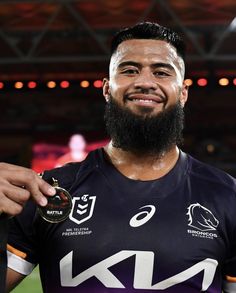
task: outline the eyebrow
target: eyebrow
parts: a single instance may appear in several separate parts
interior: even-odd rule
[[[151,67],[154,68],[164,68],[168,69],[172,71],[175,71],[174,67],[171,64],[162,62],[159,62],[151,64]],[[119,69],[124,67],[127,66],[134,66],[139,68],[143,66],[140,63],[132,61],[123,61],[125,62],[121,62],[118,66]]]
[[[121,62],[118,66],[118,68],[121,68],[127,66],[131,66],[129,65],[137,67],[141,67],[141,64],[133,61],[123,61],[125,62]]]
[[[165,68],[171,70],[171,71],[175,71],[175,69],[171,64],[162,62],[157,62],[159,63],[155,63],[150,66],[154,68],[158,68],[162,67],[160,68]]]

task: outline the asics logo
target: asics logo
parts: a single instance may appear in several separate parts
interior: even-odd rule
[[[149,221],[153,216],[155,214],[156,208],[155,206],[151,205],[148,205],[141,207],[140,210],[142,209],[146,209],[138,213],[132,217],[129,223],[131,227],[138,227],[143,225]]]

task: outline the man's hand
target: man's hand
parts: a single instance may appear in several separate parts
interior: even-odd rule
[[[47,203],[47,196],[51,196],[56,193],[55,189],[38,176],[38,174],[32,170],[22,167],[10,164],[4,163],[0,163],[0,214],[4,212],[5,213],[11,216],[14,216],[18,214],[22,211],[24,205],[29,198],[31,198],[39,205],[44,207]]]

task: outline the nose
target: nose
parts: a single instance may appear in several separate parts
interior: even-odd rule
[[[136,78],[134,82],[134,87],[137,89],[152,90],[156,90],[157,88],[157,83],[153,74],[150,70],[146,69],[142,69]]]

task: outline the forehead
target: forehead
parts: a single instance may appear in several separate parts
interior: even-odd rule
[[[132,40],[128,40],[121,43],[112,57],[112,62],[118,63],[122,62],[126,60],[133,60],[131,61],[143,60],[144,63],[146,61],[163,62],[173,63],[172,62],[178,63],[180,58],[177,54],[176,49],[170,44],[166,42],[161,40],[143,39],[134,39]]]

